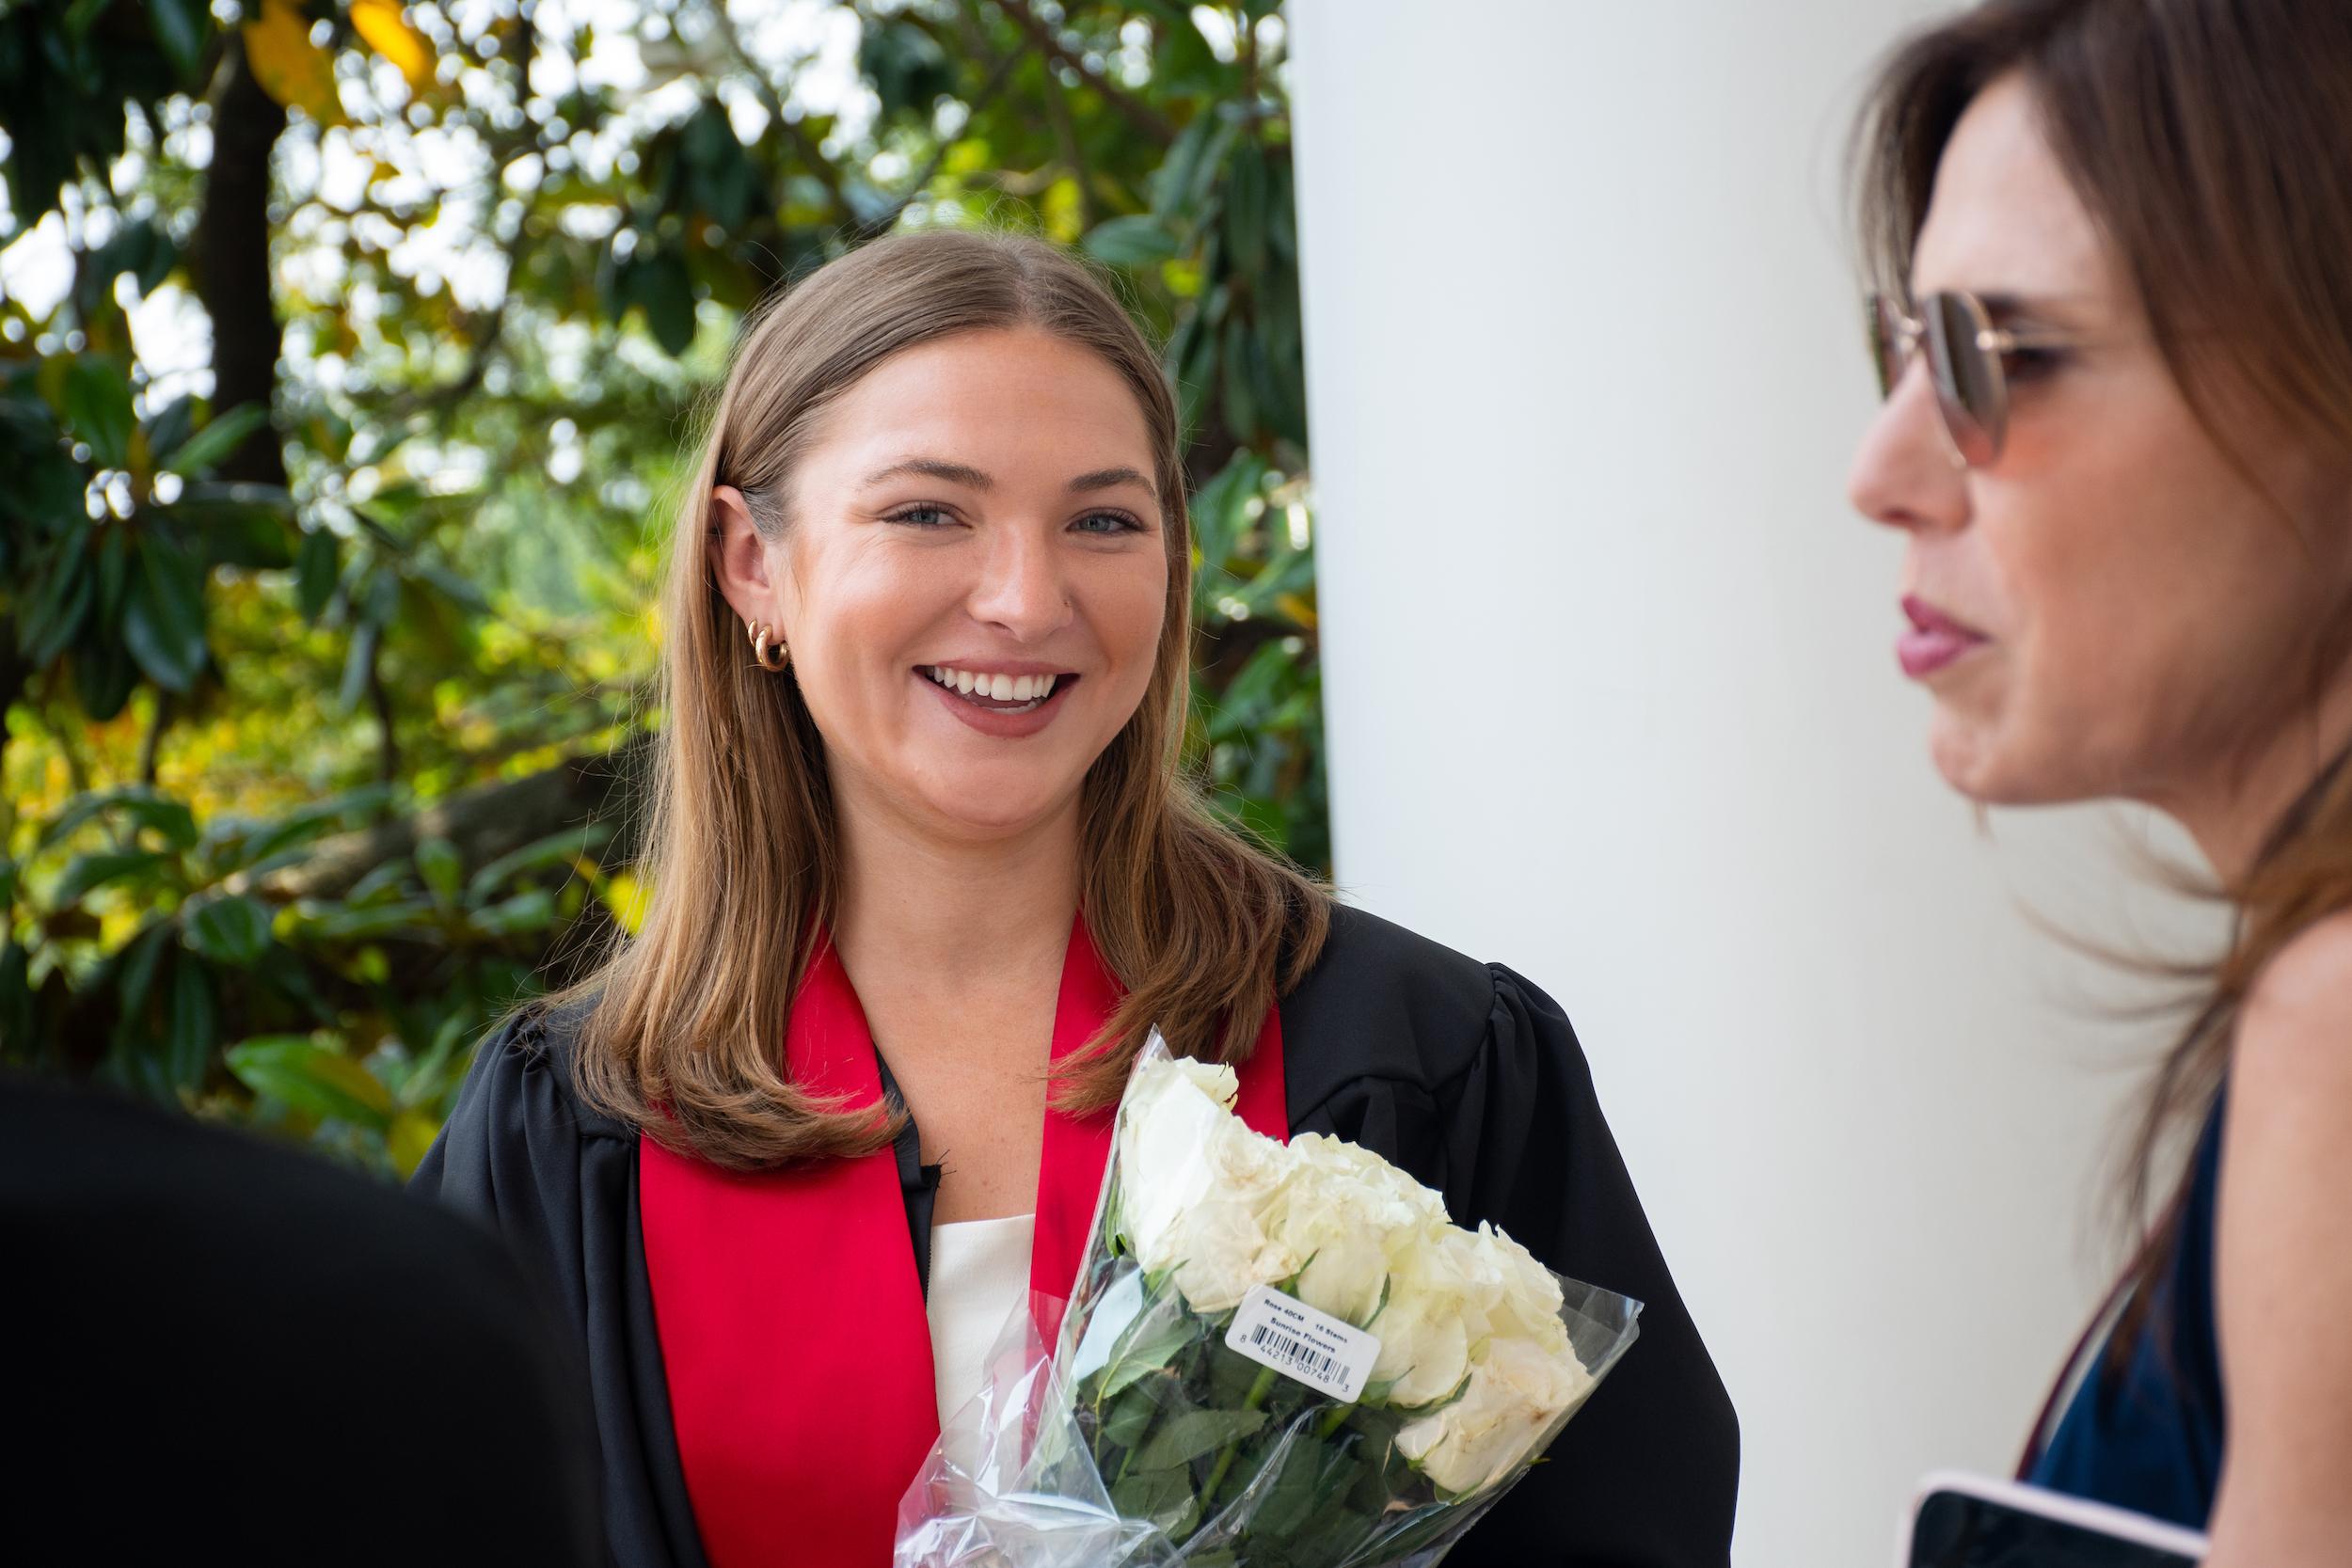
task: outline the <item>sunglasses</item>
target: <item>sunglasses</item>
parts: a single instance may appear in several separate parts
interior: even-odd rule
[[[1943,425],[1957,466],[1984,467],[1998,460],[2005,439],[2010,406],[2006,357],[2023,350],[2063,348],[2066,340],[1995,326],[1983,301],[1963,291],[1929,294],[1918,303],[1922,315],[1915,318],[1892,296],[1874,293],[1867,297],[1868,330],[1883,397],[1890,395],[1924,346]]]

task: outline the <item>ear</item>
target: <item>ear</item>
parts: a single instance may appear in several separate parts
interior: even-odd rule
[[[749,506],[738,487],[723,485],[713,487],[708,514],[711,531],[706,543],[713,579],[738,618],[745,622],[765,621],[784,633],[783,594],[776,574],[771,570],[768,544],[753,520]]]

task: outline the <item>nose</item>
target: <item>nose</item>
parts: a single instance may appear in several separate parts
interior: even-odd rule
[[[1921,357],[1907,367],[1867,428],[1850,469],[1847,493],[1853,508],[1867,519],[1914,532],[1955,529],[1965,522],[1970,505],[1964,469],[1944,427],[1928,369]]]
[[[1066,626],[1074,612],[1070,584],[1054,538],[1042,530],[1018,526],[989,530],[981,576],[969,601],[969,611],[978,620],[1002,629],[1019,642],[1039,642]]]

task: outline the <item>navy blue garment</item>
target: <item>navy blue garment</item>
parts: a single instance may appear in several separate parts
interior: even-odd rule
[[[2214,1250],[2223,1111],[2217,1102],[2197,1146],[2178,1244],[2158,1283],[2149,1311],[2119,1365],[2112,1337],[2083,1381],[2046,1447],[2031,1463],[2025,1478],[2033,1483],[2203,1530],[2208,1524],[2222,1465],[2225,1415],[2214,1303]]]

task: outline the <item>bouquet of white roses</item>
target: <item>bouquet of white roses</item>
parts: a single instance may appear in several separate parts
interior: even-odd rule
[[[1313,1133],[1282,1144],[1250,1131],[1232,1110],[1238,1085],[1232,1069],[1173,1057],[1153,1036],[1124,1095],[1090,1247],[1052,1344],[1035,1328],[1061,1304],[1041,1302],[1019,1315],[981,1394],[951,1423],[902,1504],[896,1568],[1355,1568],[1433,1563],[1538,1457],[1635,1337],[1639,1302],[1556,1276],[1502,1232],[1452,1226],[1438,1196],[1362,1148]]]

